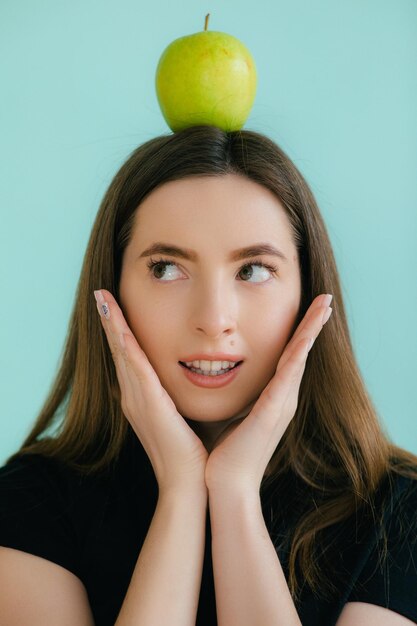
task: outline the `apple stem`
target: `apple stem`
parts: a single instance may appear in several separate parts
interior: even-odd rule
[[[210,16],[210,14],[207,14],[205,18],[205,25],[204,30],[207,31],[209,18]]]

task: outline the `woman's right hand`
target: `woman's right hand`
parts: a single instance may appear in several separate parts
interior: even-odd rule
[[[174,490],[201,490],[206,492],[205,471],[208,453],[202,442],[178,412],[172,399],[162,386],[156,373],[129,327],[119,306],[110,292],[103,289],[97,294],[97,306],[113,359],[121,392],[121,408],[143,446],[152,464],[158,484],[160,493]],[[125,350],[121,349],[120,338],[123,333],[126,346]],[[110,314],[108,320],[104,314],[101,304],[106,306]]]

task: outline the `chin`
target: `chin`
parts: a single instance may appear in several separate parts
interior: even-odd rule
[[[247,416],[256,402],[257,398],[256,398],[244,406],[240,405],[236,407],[232,407],[228,410],[224,408],[224,402],[220,408],[213,407],[210,409],[201,410],[201,406],[195,407],[195,411],[189,408],[182,410],[181,403],[177,404],[177,409],[184,419],[194,422],[202,422],[209,423],[233,421]]]
[[[195,422],[207,422],[205,423],[227,421],[233,418],[233,414],[226,414],[223,412],[214,412],[210,413],[206,412],[200,415],[196,413],[190,414],[189,412],[185,412],[179,411],[183,418],[190,421]]]
[[[174,398],[174,402],[178,411],[184,419],[196,422],[212,422],[227,421],[237,414],[239,410],[243,410],[241,406],[235,407],[231,404],[229,407],[225,407],[225,402],[220,403],[183,402],[179,399],[177,403]]]

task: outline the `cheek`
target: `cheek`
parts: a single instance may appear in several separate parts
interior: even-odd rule
[[[119,297],[119,303],[126,322],[149,361],[154,369],[160,369],[162,363],[169,362],[167,353],[172,343],[172,338],[176,336],[175,331],[178,327],[178,322],[175,318],[175,309],[167,310],[166,300],[151,299],[145,286],[136,280],[134,276],[127,270],[121,274]]]
[[[285,312],[278,311],[274,314],[269,313],[260,317],[252,327],[251,333],[252,353],[256,355],[260,355],[260,361],[268,372],[274,371],[283,352],[286,346],[293,336],[293,330],[297,315],[297,311]]]
[[[281,311],[279,307],[269,307],[256,316],[256,322],[253,326],[253,330],[257,337],[257,340],[264,346],[271,344],[275,349],[285,344],[290,340],[297,315],[297,310],[293,308]]]
[[[156,306],[132,306],[131,304],[124,310],[126,311],[125,318],[140,347],[145,353],[152,366],[156,369],[160,369],[161,364],[172,362],[172,343],[178,332],[178,322],[173,316],[166,313],[163,308]]]

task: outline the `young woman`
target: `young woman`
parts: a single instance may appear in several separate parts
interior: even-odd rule
[[[384,432],[364,385],[352,349],[337,268],[323,219],[306,181],[282,150],[266,136],[248,130],[226,133],[214,127],[199,126],[148,141],[133,152],[112,181],[99,210],[88,245],[60,369],[42,411],[22,447],[0,471],[0,624],[42,626],[136,626],[195,626],[356,626],[360,625],[403,626],[417,622],[417,457],[393,444]]]

